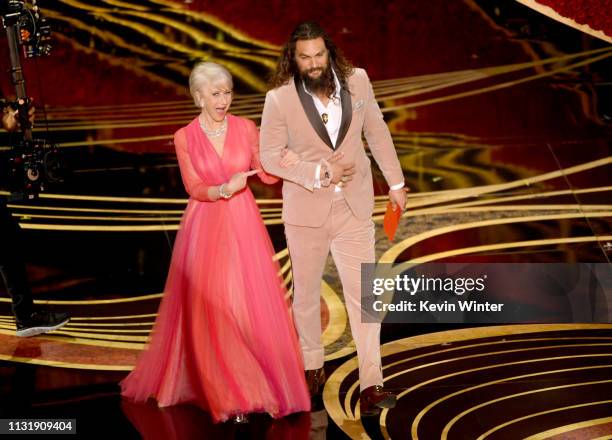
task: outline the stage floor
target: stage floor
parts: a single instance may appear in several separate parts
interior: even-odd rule
[[[382,412],[380,416],[365,418],[359,417],[356,361],[352,355],[325,362],[328,379],[321,399],[317,399],[311,413],[303,413],[277,420],[263,414],[251,415],[248,425],[213,424],[208,414],[189,404],[159,409],[154,403],[136,404],[124,401],[119,397],[117,382],[124,377],[125,372],[90,368],[83,365],[44,366],[35,364],[36,354],[50,352],[56,348],[58,337],[49,336],[18,341],[6,334],[1,337],[3,347],[11,346],[24,357],[0,364],[3,417],[76,419],[79,438],[91,438],[97,435],[108,437],[157,439],[220,438],[320,439],[363,438],[445,438],[454,439],[477,438],[506,439],[513,438],[580,439],[607,438],[612,432],[611,402],[612,388],[612,328],[608,325],[525,325],[464,328],[449,324],[450,330],[436,331],[432,328],[384,328],[383,340],[393,338],[383,345],[385,385],[399,395],[397,408]],[[397,334],[421,330],[427,333],[396,339]]]

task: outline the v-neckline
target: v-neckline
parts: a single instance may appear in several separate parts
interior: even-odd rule
[[[200,131],[205,140],[206,144],[207,142],[221,163],[224,157],[227,146],[227,141],[229,133],[230,125],[230,120],[229,115],[226,115],[227,125],[225,136],[223,143],[223,149],[220,155],[218,151],[217,151],[214,145],[210,139],[206,134],[200,125]],[[198,125],[200,122],[198,116]]]

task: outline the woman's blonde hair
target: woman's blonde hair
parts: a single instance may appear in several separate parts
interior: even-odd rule
[[[223,66],[213,62],[200,62],[195,65],[190,74],[189,79],[189,85],[190,93],[194,101],[195,105],[199,107],[199,104],[196,99],[196,94],[205,84],[227,83],[233,89],[233,82],[232,77],[228,70]]]

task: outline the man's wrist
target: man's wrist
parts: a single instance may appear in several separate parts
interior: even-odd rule
[[[333,178],[333,170],[329,162],[325,159],[321,159],[319,166],[321,167],[320,174],[320,183],[323,188],[329,186]]]

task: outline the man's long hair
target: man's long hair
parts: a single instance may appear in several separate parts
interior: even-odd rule
[[[289,39],[284,45],[281,50],[281,55],[276,70],[269,80],[269,87],[273,89],[281,86],[287,84],[290,79],[300,72],[295,61],[295,54],[296,42],[299,40],[309,40],[321,37],[324,41],[327,51],[328,49],[330,69],[332,66],[342,86],[346,88],[348,77],[352,74],[354,67],[344,56],[325,31],[318,23],[312,21],[308,21],[299,24],[292,33]]]

